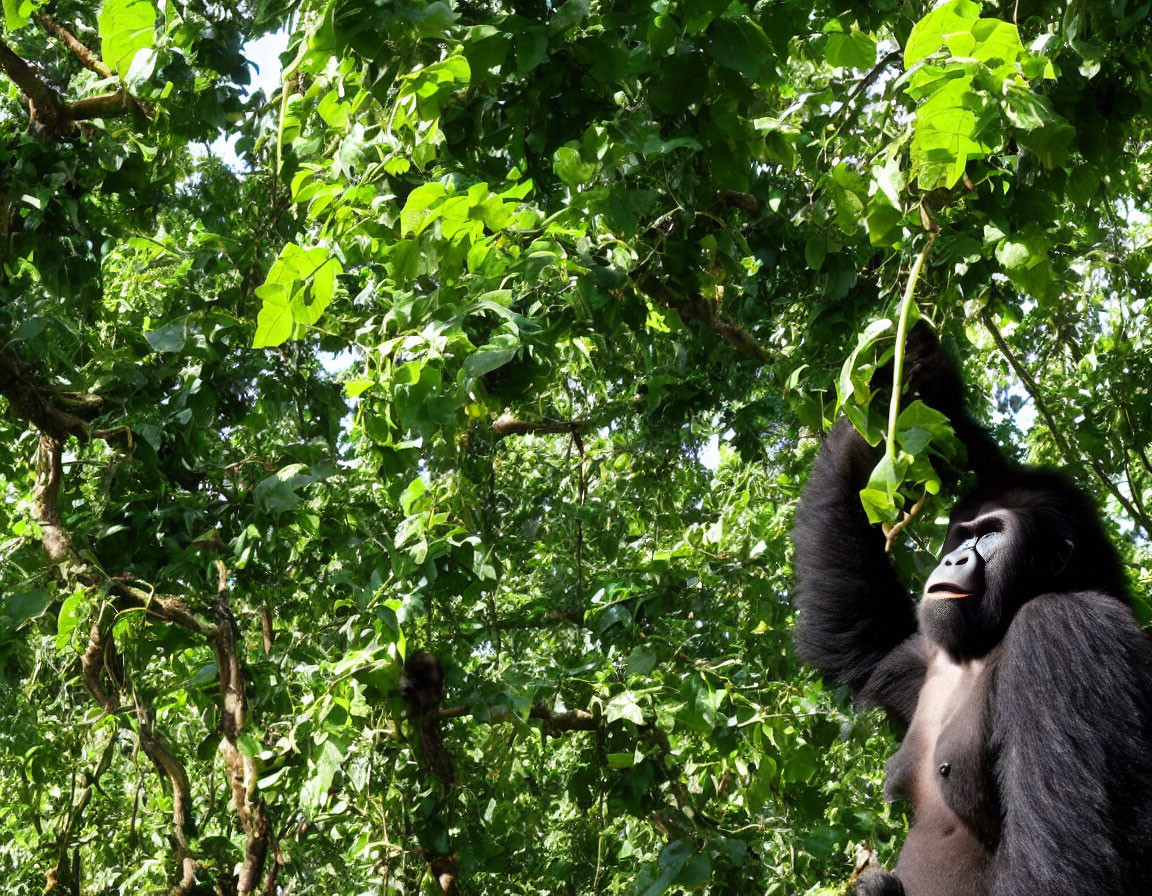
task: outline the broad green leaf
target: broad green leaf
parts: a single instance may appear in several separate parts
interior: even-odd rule
[[[6,27],[9,32],[14,32],[22,28],[28,21],[34,8],[32,0],[3,0]]]
[[[979,17],[980,5],[972,0],[950,0],[927,14],[913,27],[904,49],[904,65],[907,70],[926,57],[936,52],[943,44],[946,36],[955,32],[970,31]]]
[[[87,603],[85,590],[79,589],[68,596],[63,602],[58,614],[55,647],[58,652],[64,652],[69,645],[76,628],[82,620]]]
[[[480,377],[507,364],[516,356],[518,348],[508,348],[506,349],[482,350],[469,356],[463,366],[463,370],[466,375],[473,378]]]
[[[719,18],[708,31],[710,52],[720,65],[739,72],[747,81],[755,83],[774,70],[774,48],[761,27],[749,18]]]
[[[343,271],[338,259],[322,246],[305,249],[290,242],[281,252],[269,271],[264,284],[256,289],[256,294],[262,300],[253,347],[274,347],[293,337],[297,326],[312,326],[319,320],[333,298],[336,276]]]
[[[847,33],[833,33],[828,36],[826,55],[828,63],[833,66],[857,69],[869,69],[876,63],[876,52],[877,40],[872,36],[855,28]]]
[[[106,64],[116,72],[127,72],[137,52],[153,46],[155,42],[156,7],[150,0],[106,0],[98,17],[98,27],[102,48],[101,54]]]
[[[349,109],[348,104],[340,101],[337,91],[331,89],[323,97],[317,107],[317,112],[329,127],[342,130],[347,126]]]
[[[782,764],[782,776],[786,782],[802,783],[810,780],[816,773],[819,763],[819,758],[814,748],[809,744],[800,744],[787,754],[781,756]]]
[[[51,602],[52,596],[49,591],[37,589],[28,589],[15,592],[8,596],[0,609],[0,627],[15,628],[41,615]]]
[[[401,234],[406,235],[419,235],[435,217],[431,211],[442,203],[447,194],[447,190],[444,184],[437,182],[429,182],[419,186],[408,195],[401,213]]]
[[[178,352],[183,348],[188,335],[188,324],[186,320],[181,320],[163,327],[157,328],[144,333],[146,339],[156,352]]]
[[[871,363],[861,367],[858,363],[862,356],[868,357],[871,349],[894,327],[892,321],[887,318],[881,318],[871,322],[859,336],[856,347],[842,366],[838,386],[838,397],[841,404],[852,402],[863,405],[869,397],[868,387],[873,371]]]
[[[1017,139],[1020,145],[1037,156],[1045,167],[1050,169],[1064,166],[1067,162],[1069,148],[1076,135],[1075,129],[1065,121],[1057,121],[1053,123],[1017,134]]]
[[[266,348],[279,346],[292,337],[294,320],[289,301],[289,288],[283,283],[267,283],[255,289],[255,293],[262,301],[261,309],[258,314],[256,331],[253,341],[253,348]]]
[[[638,758],[635,752],[616,752],[606,754],[606,758],[609,768],[618,770],[620,769],[631,768],[636,765]]]
[[[378,385],[375,380],[367,379],[357,379],[346,382],[344,385],[345,394],[350,398],[354,398],[358,397],[368,390]]]
[[[1022,44],[1017,26],[1008,22],[990,18],[981,18],[972,27],[972,35],[975,40],[975,45],[970,52],[973,57],[985,63],[999,62],[1003,64],[1012,65],[1018,62],[1025,52]]]
[[[548,22],[549,31],[553,34],[561,34],[573,28],[588,17],[590,7],[589,0],[565,0]]]
[[[899,516],[899,508],[896,502],[896,497],[911,464],[911,458],[902,452],[894,458],[886,453],[872,471],[868,484],[860,493],[862,503],[871,522],[895,522]]]
[[[596,165],[592,163],[585,163],[581,157],[579,146],[573,142],[558,149],[554,155],[553,167],[556,173],[565,184],[572,188],[577,188],[589,182],[596,171]]]
[[[948,419],[941,413],[918,400],[910,404],[901,411],[897,420],[897,439],[901,448],[910,455],[920,455],[932,442],[937,444],[948,439],[952,432]]]
[[[804,251],[806,263],[811,270],[818,271],[823,265],[827,251],[827,237],[818,234],[809,238],[806,242]]]
[[[958,79],[949,82],[920,105],[917,111],[911,154],[919,185],[923,189],[950,188],[962,177],[967,160],[985,157],[993,149],[981,138],[982,122],[976,111],[982,111],[982,99],[972,90],[967,79]]]
[[[605,708],[605,718],[610,723],[622,719],[630,721],[638,725],[642,725],[644,720],[642,711],[636,702],[635,694],[626,690],[614,696]]]
[[[253,490],[253,497],[258,508],[270,513],[276,514],[295,508],[302,502],[302,498],[297,494],[297,490],[316,481],[316,477],[310,474],[306,465],[297,463],[287,465],[258,483]]]
[[[1031,266],[1038,263],[1041,259],[1038,253],[1034,253],[1034,249],[1038,248],[1022,240],[1005,239],[996,249],[996,258],[1005,269],[1010,270]]]
[[[645,885],[643,881],[638,881],[639,889],[638,896],[659,896],[669,889],[693,853],[692,841],[686,838],[671,842],[662,850],[657,863],[655,878]]]
[[[344,744],[329,736],[316,752],[315,760],[310,769],[312,774],[305,782],[300,792],[300,802],[303,809],[308,812],[317,812],[325,803],[335,775],[343,764],[346,751]]]

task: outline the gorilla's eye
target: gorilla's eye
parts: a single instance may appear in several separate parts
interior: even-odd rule
[[[973,546],[975,550],[986,563],[995,552],[996,552],[1003,538],[1003,532],[999,531],[990,531],[977,537]]]

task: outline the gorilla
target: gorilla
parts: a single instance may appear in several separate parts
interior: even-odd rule
[[[885,796],[906,799],[911,823],[894,872],[870,869],[859,877],[856,891],[864,896],[1132,896],[1152,895],[1152,642],[1134,620],[1122,565],[1090,498],[1059,472],[1014,463],[965,410],[961,377],[930,328],[921,323],[909,333],[907,389],[950,418],[978,484],[952,511],[939,565],[930,573],[917,607],[885,552],[885,536],[866,519],[859,495],[879,457],[843,417],[828,434],[803,491],[794,524],[798,651],[805,661],[850,690],[864,706],[883,707],[907,732],[886,769]]]

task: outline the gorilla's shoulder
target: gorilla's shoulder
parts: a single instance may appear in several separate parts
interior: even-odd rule
[[[1140,627],[1131,609],[1123,599],[1104,592],[1093,591],[1041,594],[1026,602],[1013,618],[1003,642],[1003,661],[1012,666],[1042,661],[1046,668],[1079,676],[1089,675],[1103,664],[1129,665],[1137,662],[1152,663],[1152,640]]]

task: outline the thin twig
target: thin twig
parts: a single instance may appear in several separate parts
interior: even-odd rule
[[[981,319],[996,343],[998,348],[1021,381],[1043,419],[1060,453],[1068,464],[1087,464],[1100,482],[1127,512],[1132,520],[1146,532],[1152,531],[1147,519],[1123,493],[1095,458],[1089,455],[1082,457],[1067,440],[1044,400],[1039,386],[1024,365],[1012,352],[986,308],[981,312]]]

